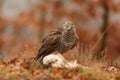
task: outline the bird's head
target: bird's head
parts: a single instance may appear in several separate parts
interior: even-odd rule
[[[79,38],[77,34],[75,26],[71,21],[68,21],[64,23],[63,26],[62,25],[64,32],[63,30],[63,35],[65,35],[69,33],[70,33],[70,36],[72,32],[72,36],[74,33],[78,40]]]
[[[74,25],[71,21],[68,21],[64,23],[63,26],[63,30],[66,31],[74,31],[75,30],[75,26]]]

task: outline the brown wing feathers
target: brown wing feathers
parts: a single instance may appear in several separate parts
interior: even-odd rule
[[[60,40],[60,34],[61,36],[60,28],[59,30],[53,31],[48,34],[47,37],[44,38],[42,42],[42,45],[38,52],[37,56],[35,58],[36,61],[40,61],[41,62],[43,58],[44,57],[54,51],[55,48],[57,44]]]

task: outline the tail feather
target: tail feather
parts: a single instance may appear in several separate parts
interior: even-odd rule
[[[46,51],[42,51],[41,48],[38,52],[37,56],[34,58],[34,61],[41,61],[42,58],[45,52]]]
[[[37,56],[34,58],[34,61],[40,61],[38,62],[42,63],[43,58],[48,55],[54,51],[55,46],[53,46],[47,49],[43,48],[39,49]]]

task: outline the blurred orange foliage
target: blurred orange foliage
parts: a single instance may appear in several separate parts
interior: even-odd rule
[[[49,31],[54,29],[56,27],[60,27],[63,22],[67,19],[69,19],[73,21],[73,22],[76,26],[78,34],[80,38],[79,42],[88,45],[95,45],[99,37],[102,33],[100,33],[100,29],[102,25],[103,17],[104,13],[104,9],[103,4],[107,6],[108,6],[110,12],[108,13],[112,14],[111,17],[113,16],[117,13],[119,13],[119,5],[116,1],[112,0],[105,0],[107,1],[101,0],[73,0],[69,1],[61,0],[56,0],[52,1],[46,0],[38,3],[27,13],[28,12],[22,12],[14,19],[8,19],[1,16],[0,19],[0,54],[5,57],[6,55],[17,54],[21,54],[21,56],[23,52],[25,47],[23,46],[26,44],[30,46],[32,47],[30,48],[39,48],[41,40]],[[113,24],[113,27],[107,32],[109,32],[107,42],[108,54],[107,52],[108,57],[115,57],[115,58],[119,55],[120,57],[120,50],[119,52],[120,45],[119,41],[120,37],[118,33],[119,31],[119,26],[120,24],[114,24],[116,22],[111,18],[110,19],[110,24]],[[98,47],[95,48],[99,48],[99,44],[98,43]],[[111,13],[114,12],[114,14]]]

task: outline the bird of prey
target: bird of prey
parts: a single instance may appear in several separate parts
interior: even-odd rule
[[[62,25],[63,26],[52,31],[42,40],[42,44],[40,48],[36,57],[35,56],[35,61],[38,61],[42,63],[43,58],[48,55],[56,51],[62,54],[73,48],[75,47],[73,46],[75,46],[78,39],[78,35],[77,35],[75,27],[71,21],[68,21],[66,22]]]

